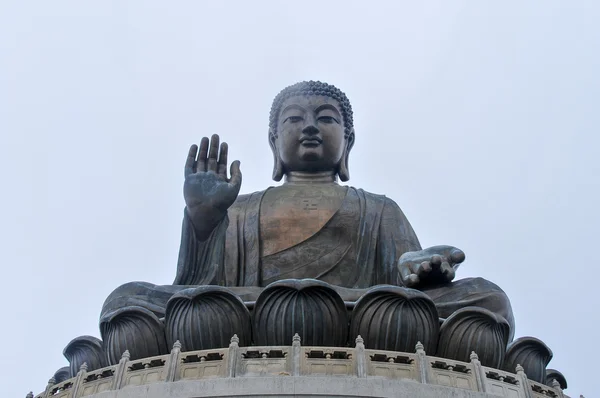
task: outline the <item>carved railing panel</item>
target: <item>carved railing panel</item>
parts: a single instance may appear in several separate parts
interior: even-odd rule
[[[541,383],[532,380],[528,380],[532,391],[532,396],[536,398],[562,398],[561,392],[558,390]]]
[[[516,374],[489,367],[483,367],[484,372],[486,379],[486,384],[488,392],[505,397],[513,397],[517,398],[526,396],[523,389],[527,386],[522,386],[521,382]]]
[[[53,398],[65,398],[70,397],[72,392],[74,383],[76,378],[73,378],[57,384],[50,389],[48,396],[51,396]],[[43,397],[45,394],[39,394]]]
[[[454,360],[450,360],[445,358],[433,357],[427,356],[427,363],[430,376],[430,383],[445,386],[476,391],[478,390],[475,371],[472,364]]]
[[[86,373],[86,377],[82,381],[81,393],[81,397],[92,395],[98,393],[109,390],[112,388],[116,366],[111,366],[109,367]]]
[[[367,372],[369,376],[397,379],[402,379],[419,380],[419,370],[416,363],[416,354],[400,353],[392,351],[374,350],[365,349],[365,353],[367,361]]]
[[[124,377],[123,386],[130,386],[143,385],[158,382],[164,380],[166,371],[165,364],[168,358],[168,355],[161,355],[127,362],[126,372]]]
[[[227,377],[227,371],[226,362],[228,358],[228,349],[217,349],[215,350],[209,350],[193,351],[182,353],[178,367],[178,380],[190,380],[223,377]]]
[[[348,348],[314,347],[302,347],[301,363],[302,375],[309,375],[314,376],[318,375],[329,376],[347,376],[356,374],[356,365],[354,359],[354,349]]]
[[[292,351],[290,346],[268,346],[266,347],[252,347],[240,348],[236,372],[236,377],[246,377],[269,376],[288,375],[292,375]]]

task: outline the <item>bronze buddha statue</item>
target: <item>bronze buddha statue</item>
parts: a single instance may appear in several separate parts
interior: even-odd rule
[[[349,180],[349,156],[355,141],[352,108],[345,94],[334,86],[310,80],[284,88],[275,98],[270,114],[268,140],[274,155],[273,179],[284,184],[255,193],[239,195],[242,179],[239,160],[232,162],[228,176],[228,146],[216,134],[191,147],[185,165],[184,197],[186,202],[177,272],[173,285],[161,286],[140,282],[128,283],[116,289],[104,303],[101,318],[101,331],[109,363],[115,363],[126,348],[134,358],[162,354],[173,341],[181,340],[184,349],[201,349],[224,345],[235,332],[245,344],[277,345],[299,332],[307,345],[347,344],[360,333],[369,348],[400,350],[422,340],[428,353],[467,361],[471,351],[475,349],[484,363],[499,367],[514,333],[514,320],[509,300],[498,286],[479,277],[454,281],[455,271],[466,257],[461,250],[450,246],[438,246],[422,249],[413,229],[398,205],[389,198],[337,183]]]

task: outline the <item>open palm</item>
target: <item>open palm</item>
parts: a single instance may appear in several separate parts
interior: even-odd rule
[[[234,161],[231,165],[230,171],[231,177],[227,178],[227,163],[228,147],[225,142],[219,145],[219,136],[215,134],[211,137],[210,146],[208,137],[202,137],[200,148],[193,144],[189,151],[185,166],[184,198],[186,203],[188,213],[197,230],[211,229],[216,225],[211,225],[219,222],[236,199],[240,191],[242,179],[239,161]]]

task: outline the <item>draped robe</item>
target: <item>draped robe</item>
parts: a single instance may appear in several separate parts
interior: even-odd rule
[[[318,232],[301,242],[276,253],[261,258],[260,210],[265,191],[240,196],[228,211],[228,215],[215,229],[206,241],[201,242],[195,236],[193,227],[186,213],[183,221],[182,238],[175,285],[198,285],[217,284],[225,286],[262,286],[279,279],[293,278],[297,279],[306,278],[320,279],[333,285],[349,288],[365,288],[380,284],[401,285],[396,262],[403,253],[422,249],[409,222],[395,202],[381,195],[376,195],[357,188],[348,187],[340,207]]]
[[[189,287],[201,285],[219,285],[229,287],[245,301],[253,301],[268,283],[281,279],[298,279],[307,278],[320,279],[333,285],[344,300],[355,301],[370,287],[382,284],[402,285],[397,266],[398,259],[404,252],[422,250],[417,237],[406,217],[395,202],[384,196],[349,187],[340,207],[322,227],[312,235],[292,246],[261,258],[261,236],[260,225],[261,203],[267,190],[239,196],[224,218],[204,242],[196,238],[192,223],[184,211],[182,234],[176,277],[172,285],[155,285],[144,282],[132,282],[121,286],[111,293],[103,305],[101,320],[110,318],[111,313],[125,307],[144,307],[160,317],[164,316],[167,301],[175,293]],[[423,291],[431,297],[437,306],[440,317],[445,318],[458,309],[470,306],[485,308],[504,317],[510,324],[510,341],[514,332],[514,317],[508,297],[498,286],[482,278],[468,278],[445,284],[425,287]]]

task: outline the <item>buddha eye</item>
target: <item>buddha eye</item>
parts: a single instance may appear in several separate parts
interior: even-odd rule
[[[323,123],[330,124],[335,123],[339,124],[339,123],[334,117],[330,116],[320,116],[318,119],[318,121]]]
[[[295,123],[299,122],[303,120],[303,117],[301,116],[289,116],[284,120],[284,124],[286,122]]]

